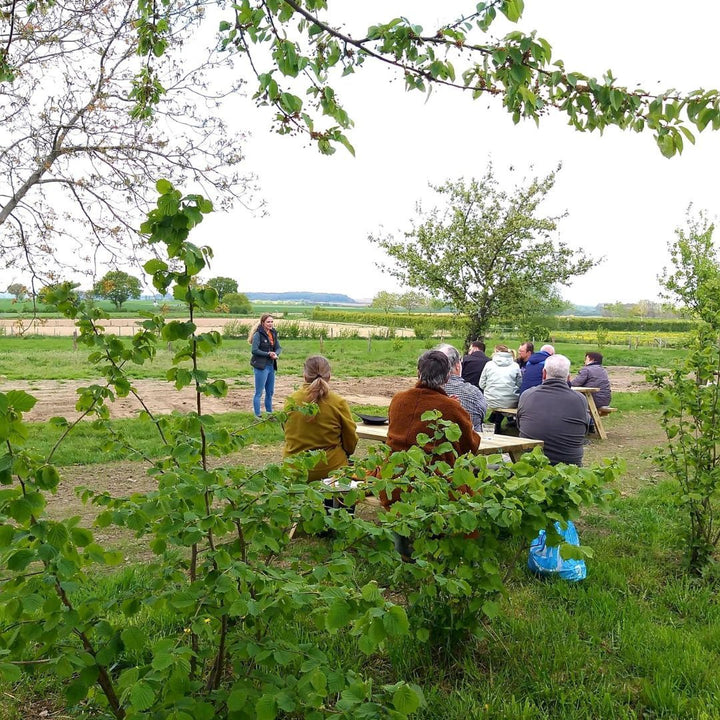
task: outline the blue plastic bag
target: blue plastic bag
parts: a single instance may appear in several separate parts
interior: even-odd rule
[[[540,575],[556,575],[566,580],[575,582],[584,579],[588,573],[584,560],[564,559],[560,556],[559,546],[546,546],[546,530],[541,530],[537,538],[531,543],[528,560],[528,566],[531,571]],[[555,529],[565,542],[576,546],[580,545],[578,534],[572,521],[567,521],[567,527],[563,530],[559,522],[554,523]]]

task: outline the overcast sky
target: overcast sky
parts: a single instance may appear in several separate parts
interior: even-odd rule
[[[368,68],[336,85],[340,96],[356,125],[350,136],[358,154],[354,158],[342,150],[326,158],[302,139],[272,135],[269,110],[256,110],[249,101],[242,108],[241,124],[254,132],[247,145],[248,169],[257,173],[268,208],[268,216],[256,219],[243,209],[212,217],[193,240],[210,243],[217,254],[212,274],[231,275],[245,292],[307,290],[346,293],[355,298],[371,298],[378,290],[398,288],[375,264],[383,257],[366,238],[381,227],[391,232],[406,230],[418,199],[432,197],[427,185],[451,178],[480,176],[491,158],[499,176],[512,182],[531,170],[545,174],[561,161],[564,166],[544,209],[549,213],[566,210],[569,216],[560,223],[559,238],[606,260],[562,293],[568,300],[582,304],[657,298],[657,275],[667,261],[666,249],[690,202],[716,216],[720,134],[706,132],[680,156],[669,160],[662,157],[650,133],[640,135],[611,129],[603,135],[573,132],[561,117],[544,118],[539,129],[527,121],[516,127],[496,99],[473,100],[459,93],[435,92],[429,97],[403,91],[402,82],[384,68]],[[720,79],[715,36],[720,23],[718,3],[702,0],[683,7],[664,0],[649,2],[558,0],[526,0],[526,14],[519,26],[547,38],[567,67],[598,76],[611,67],[620,84],[648,89],[719,87]],[[404,12],[431,31],[439,20],[454,19],[467,2],[391,2],[385,0],[356,4],[348,31],[360,35],[369,22],[385,20]]]

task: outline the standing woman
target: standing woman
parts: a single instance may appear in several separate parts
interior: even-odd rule
[[[311,356],[305,362],[303,372],[305,384],[286,399],[286,410],[303,403],[315,403],[318,407],[317,414],[310,416],[297,411],[291,411],[285,424],[285,444],[282,456],[286,457],[310,450],[325,450],[326,460],[317,464],[308,474],[309,481],[323,479],[331,471],[347,465],[349,456],[354,452],[358,441],[356,425],[346,400],[329,388],[331,369],[328,360],[322,356]]]
[[[248,337],[248,341],[252,346],[250,363],[254,370],[255,390],[253,401],[253,408],[256,418],[260,418],[260,403],[263,389],[265,393],[265,408],[266,412],[272,412],[272,397],[274,392],[275,374],[277,367],[277,358],[281,352],[281,348],[275,328],[273,316],[265,312],[261,317],[259,323],[256,327],[251,327]]]

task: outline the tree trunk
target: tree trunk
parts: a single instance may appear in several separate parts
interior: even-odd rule
[[[464,344],[464,353],[467,353],[469,348],[470,343],[476,340],[484,340],[487,327],[487,322],[485,318],[477,315],[473,315],[468,318],[468,327]]]

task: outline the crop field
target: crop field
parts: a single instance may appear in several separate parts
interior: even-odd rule
[[[720,606],[717,601],[717,577],[691,579],[685,571],[683,519],[675,505],[672,482],[652,460],[653,449],[664,442],[657,406],[642,372],[649,365],[671,366],[682,350],[608,345],[602,348],[613,384],[615,413],[606,419],[609,440],[592,439],[586,450],[586,465],[620,457],[626,466],[607,505],[586,507],[576,524],[583,544],[593,549],[586,580],[578,584],[534,578],[526,569],[527,549],[518,546],[517,561],[509,568],[496,616],[484,623],[482,632],[448,654],[409,634],[368,655],[358,650],[358,638],[347,630],[334,633],[325,649],[332,663],[386,686],[404,680],[421,689],[423,701],[412,716],[426,720],[506,719],[677,718],[708,720],[720,717]],[[153,490],[157,482],[147,469],[163,448],[153,425],[128,398],[119,398],[108,429],[85,421],[54,451],[64,427],[49,421],[56,415],[75,416],[76,385],[99,381],[97,368],[88,362],[86,348],[73,349],[72,338],[26,338],[0,339],[0,393],[19,386],[41,399],[29,414],[27,451],[45,457],[51,452],[63,478],[47,507],[51,518],[78,516],[83,524],[91,524],[100,513],[97,505],[83,503],[73,488],[79,486],[121,497]],[[333,367],[332,387],[348,399],[355,411],[384,412],[394,392],[412,385],[416,359],[433,342],[401,338],[388,340],[290,340],[283,342],[275,406],[300,382],[301,364],[308,354],[325,353]],[[226,340],[219,351],[202,362],[212,375],[228,381],[228,399],[213,399],[205,408],[221,427],[244,433],[245,445],[229,457],[211,459],[257,470],[281,460],[283,435],[278,423],[254,424],[250,412],[251,376],[247,341]],[[34,720],[47,717],[110,717],[92,697],[72,703],[65,694],[77,675],[47,675],[40,665],[24,668],[20,679],[0,684],[0,720]],[[126,528],[103,524],[95,529],[97,541],[118,550],[123,561],[92,580],[108,597],[146,591],[153,554],[140,535]],[[192,396],[176,391],[164,377],[173,348],[164,346],[154,361],[134,368],[132,378],[148,405],[159,414],[193,410]],[[341,540],[298,534],[294,540],[299,553],[318,565],[337,561]],[[172,616],[149,609],[132,618],[143,634],[161,634],[173,628]],[[312,618],[301,617],[276,629],[279,637],[315,637]],[[591,344],[557,343],[556,348],[571,357],[575,373]],[[370,562],[360,565],[361,583],[375,579],[381,588],[390,580]],[[139,450],[134,458],[121,451],[116,436],[122,436]],[[360,441],[359,459],[372,452],[369,441]],[[298,717],[279,709],[272,718]],[[517,347],[518,338],[496,338]],[[364,510],[370,520],[378,510]],[[83,587],[74,591],[82,599]]]

